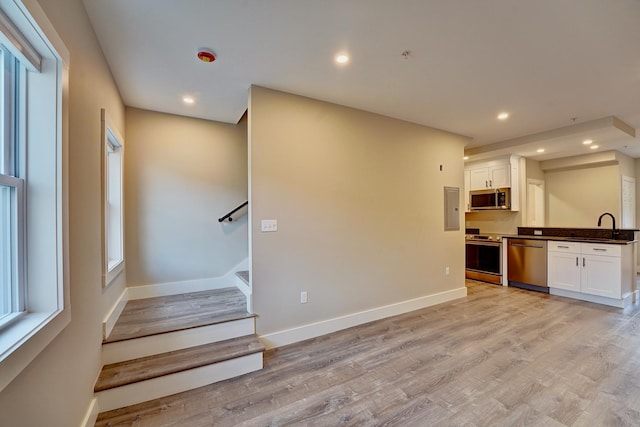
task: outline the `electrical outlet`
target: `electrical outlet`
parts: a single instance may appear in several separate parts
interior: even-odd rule
[[[542,235],[542,230],[534,230],[534,235],[538,235],[538,236]]]
[[[450,272],[450,269],[448,265],[446,268],[445,266],[445,275],[448,276],[449,276]]]
[[[261,220],[261,231],[264,232],[277,232],[278,228],[277,225],[277,220],[273,219],[269,219],[271,220]]]
[[[306,304],[308,301],[308,296],[307,291],[301,291],[300,296],[300,303],[302,304]]]

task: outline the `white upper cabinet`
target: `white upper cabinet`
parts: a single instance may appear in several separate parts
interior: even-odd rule
[[[511,211],[519,211],[520,201],[520,187],[519,183],[520,167],[520,156],[511,155],[491,160],[476,162],[465,165],[465,202],[466,211],[469,212],[468,199],[470,191],[509,188],[511,189]]]
[[[511,168],[509,163],[487,166],[480,166],[480,165],[469,168],[470,176],[470,191],[486,189],[506,188],[511,187]]]

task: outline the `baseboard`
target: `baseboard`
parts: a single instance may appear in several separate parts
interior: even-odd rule
[[[638,291],[629,292],[621,299],[612,298],[594,295],[578,292],[555,288],[550,288],[550,294],[553,295],[575,299],[620,308],[624,308],[633,303],[637,297]]]
[[[128,292],[127,288],[125,288],[103,321],[102,325],[103,335],[103,339],[106,339],[111,332],[115,324],[125,307],[129,299]]]
[[[81,424],[80,423],[80,427],[94,427],[97,420],[98,415],[99,411],[98,400],[97,398],[93,398],[90,403],[89,407]]]
[[[369,322],[401,314],[457,299],[467,296],[467,288],[463,287],[452,290],[422,297],[356,313],[277,332],[259,336],[261,340],[267,349],[279,347],[341,330]]]
[[[223,276],[183,281],[138,286],[130,285],[127,286],[129,300],[133,300],[186,293],[203,291],[235,286],[235,272],[245,269],[248,265],[248,259],[245,259],[230,270]]]

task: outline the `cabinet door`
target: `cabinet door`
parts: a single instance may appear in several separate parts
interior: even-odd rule
[[[578,253],[548,252],[548,286],[551,288],[556,288],[580,292],[581,290],[581,269],[580,265],[581,255]]]
[[[621,257],[616,257],[585,254],[582,257],[582,273],[581,277],[582,287],[582,292],[589,294],[621,299]]]
[[[470,169],[470,191],[476,190],[480,190],[484,189],[489,188],[489,169],[485,167],[486,168]]]
[[[465,206],[465,212],[470,212],[470,197],[469,192],[471,187],[470,176],[470,170],[465,170],[464,173],[464,188],[465,202],[464,200]]]
[[[489,171],[489,182],[491,188],[505,188],[511,186],[510,173],[510,164],[505,164],[507,165],[492,166]]]

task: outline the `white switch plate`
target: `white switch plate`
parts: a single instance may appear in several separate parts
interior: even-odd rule
[[[448,266],[446,267],[445,268],[445,275],[448,276],[449,276],[450,272],[450,268]]]
[[[308,296],[307,291],[302,291],[300,294],[300,303],[302,304],[306,304],[308,301]]]
[[[271,220],[261,220],[261,231],[264,232],[277,232],[278,227],[277,226],[277,220],[273,219],[269,219]]]

